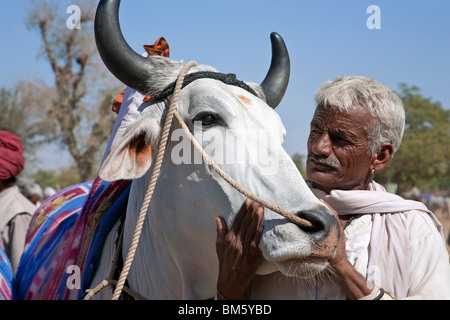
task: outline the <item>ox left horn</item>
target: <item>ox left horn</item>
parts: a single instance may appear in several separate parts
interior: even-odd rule
[[[148,59],[136,53],[128,44],[125,40],[121,31],[119,20],[119,12],[120,0],[101,0],[97,8],[94,25],[96,45],[103,62],[112,74],[118,79],[126,85],[146,95],[147,89],[145,85],[145,81],[148,77],[149,70],[151,70],[152,66]]]

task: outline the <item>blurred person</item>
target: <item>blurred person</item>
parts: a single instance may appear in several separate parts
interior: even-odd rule
[[[53,188],[51,187],[46,187],[44,190],[44,195],[43,199],[44,201],[46,200],[58,192]]]
[[[44,196],[43,191],[40,185],[36,183],[29,183],[24,186],[23,191],[22,191],[26,198],[30,200],[36,207],[37,209],[41,204],[42,199],[43,201]]]
[[[1,246],[9,258],[14,272],[15,273],[24,248],[25,238],[29,223],[36,208],[34,204],[23,195],[16,184],[18,175],[22,172],[25,164],[25,160],[22,155],[23,151],[23,144],[20,138],[16,135],[7,131],[0,131],[0,226]]]

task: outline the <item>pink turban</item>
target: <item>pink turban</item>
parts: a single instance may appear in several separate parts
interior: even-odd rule
[[[7,131],[0,131],[0,180],[6,180],[18,176],[24,168],[25,161],[22,155],[23,149],[23,143],[19,137]]]

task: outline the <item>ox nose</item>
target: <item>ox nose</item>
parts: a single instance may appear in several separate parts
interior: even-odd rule
[[[333,235],[333,236],[337,235],[337,241],[339,238],[339,234],[340,230],[339,223],[335,217],[327,213],[321,212],[302,211],[297,213],[297,216],[310,222],[312,225],[308,227],[303,226],[299,226],[301,230],[313,236],[316,241],[319,242],[326,239],[330,236]]]

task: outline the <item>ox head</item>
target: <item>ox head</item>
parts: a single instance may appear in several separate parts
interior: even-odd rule
[[[289,77],[289,58],[285,44],[278,34],[273,33],[271,37],[272,43],[272,63],[265,79],[261,84],[240,82],[229,76],[220,75],[214,68],[202,65],[192,68],[189,72],[193,80],[181,90],[177,109],[195,137],[229,175],[250,191],[313,223],[311,228],[300,227],[289,222],[278,214],[266,209],[264,217],[264,231],[260,244],[265,260],[258,273],[263,274],[278,270],[287,275],[305,277],[313,275],[325,268],[329,259],[333,257],[339,236],[338,224],[329,209],[313,195],[291,159],[283,148],[285,130],[280,118],[274,109],[280,102],[286,90]],[[172,136],[167,147],[157,186],[150,207],[150,225],[158,223],[169,223],[171,227],[170,235],[160,234],[157,239],[179,236],[182,244],[195,243],[196,248],[207,247],[207,254],[215,259],[215,217],[221,215],[231,224],[245,197],[230,186],[206,165],[191,147],[188,139],[177,125],[172,124]],[[102,59],[111,72],[121,81],[140,92],[159,97],[175,80],[184,63],[158,56],[141,57],[128,46],[121,33],[118,20],[118,9],[120,1],[101,1],[96,16],[96,41]],[[104,180],[134,179],[132,192],[140,192],[135,201],[134,211],[138,211],[143,198],[160,136],[161,126],[165,118],[165,104],[159,99],[154,99],[140,114],[108,156],[99,173]],[[214,260],[208,267],[217,270]]]

